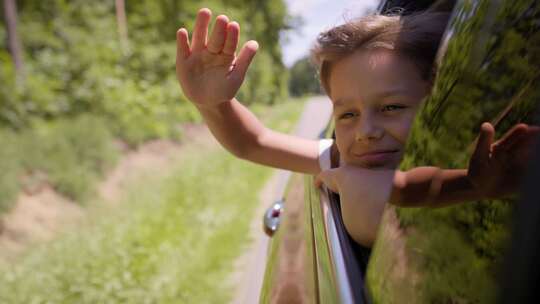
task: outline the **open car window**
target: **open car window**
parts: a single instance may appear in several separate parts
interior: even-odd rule
[[[538,124],[535,114],[540,94],[537,84],[540,61],[537,51],[540,45],[540,4],[536,1],[458,1],[454,10],[438,58],[438,72],[431,95],[426,99],[414,122],[401,168],[405,170],[420,166],[433,166],[446,169],[467,168],[482,122],[490,122],[495,126],[497,138],[519,123]],[[404,299],[411,303],[455,302],[472,303],[492,302],[498,293],[497,275],[510,235],[509,224],[516,196],[505,199],[482,199],[440,209],[420,208],[399,208],[387,206],[369,264],[367,275],[367,289],[374,302],[399,302]],[[522,177],[517,169],[514,174],[515,181],[519,181]]]
[[[365,280],[369,261],[371,254],[371,248],[363,246],[357,243],[350,237],[345,228],[341,214],[341,208],[338,194],[328,191],[327,196],[329,203],[329,208],[337,231],[338,239],[344,260],[346,271],[352,290],[351,296],[354,300],[354,303],[368,303],[369,298],[365,288]],[[378,7],[379,13],[397,14],[410,14],[430,8],[436,1],[405,1],[382,1]],[[450,11],[453,7],[455,1],[439,1],[435,9],[440,10],[446,10]],[[339,167],[339,155],[336,149],[332,149],[332,167]],[[334,128],[334,124],[330,123],[325,135],[323,137],[335,139]]]
[[[371,248],[363,246],[355,242],[346,231],[341,214],[341,209],[339,195],[327,190],[322,196],[320,204],[312,208],[321,210],[315,211],[317,214],[312,218],[317,219],[321,218],[324,224],[321,229],[330,230],[329,226],[336,230],[331,233],[326,231],[327,235],[332,235],[336,239],[328,238],[325,243],[318,248],[317,242],[315,242],[316,251],[329,250],[335,256],[339,256],[343,261],[342,270],[338,267],[333,272],[341,271],[343,276],[347,277],[347,286],[343,287],[349,289],[341,299],[342,301],[354,303],[370,303],[370,297],[365,282],[367,269],[371,254]],[[378,9],[381,13],[398,14],[411,14],[428,8],[436,1],[382,1]],[[439,1],[437,10],[451,10],[455,1],[445,1],[445,3]],[[335,138],[333,122],[331,122],[322,138]],[[339,166],[339,155],[336,149],[332,149],[332,168]],[[328,249],[324,247],[332,247],[332,243],[337,243],[338,250],[334,249],[333,253],[331,248]],[[318,284],[330,284],[329,280],[324,280]],[[314,233],[323,233],[322,231],[317,232],[317,228],[314,223]]]

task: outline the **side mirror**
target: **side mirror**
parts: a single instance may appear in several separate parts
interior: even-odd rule
[[[282,199],[273,203],[266,211],[263,217],[263,229],[266,234],[271,238],[275,232],[278,228],[280,223],[280,217],[283,211],[284,207],[284,200]]]

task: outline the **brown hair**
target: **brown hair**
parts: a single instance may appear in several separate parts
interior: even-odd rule
[[[438,12],[426,12],[418,14],[403,16],[370,15],[344,23],[320,34],[315,45],[311,52],[313,62],[318,66],[320,82],[327,94],[331,94],[328,82],[331,70],[332,64],[359,50],[364,50],[381,48],[393,50],[411,60],[417,67],[423,79],[431,82],[434,77],[434,69],[433,64],[442,35],[445,29],[449,14]]]

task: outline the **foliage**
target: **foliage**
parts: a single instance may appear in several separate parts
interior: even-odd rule
[[[0,303],[220,303],[229,302],[233,287],[227,279],[235,258],[240,255],[248,238],[249,224],[253,218],[259,198],[259,192],[272,170],[237,159],[220,149],[191,145],[167,174],[153,171],[129,183],[122,204],[93,205],[86,222],[51,243],[33,248],[10,265],[0,265]],[[272,108],[264,123],[278,127],[279,131],[288,132],[300,113],[302,102],[290,102]],[[281,115],[284,111],[290,114],[285,118]]]
[[[78,200],[91,193],[96,179],[103,171],[94,161],[107,159],[114,154],[110,147],[113,135],[134,146],[155,137],[177,139],[181,137],[179,123],[201,121],[198,112],[182,95],[174,71],[175,45],[175,30],[182,26],[192,29],[197,10],[204,6],[212,8],[216,14],[225,13],[242,25],[242,39],[258,39],[261,47],[239,96],[246,104],[271,104],[286,98],[286,71],[282,63],[278,40],[280,31],[288,29],[288,18],[283,1],[215,0],[200,3],[185,0],[133,1],[127,3],[126,10],[128,22],[129,45],[124,49],[117,37],[114,1],[53,0],[49,1],[17,0],[19,23],[18,27],[24,51],[25,71],[24,83],[16,83],[13,63],[6,45],[7,35],[4,26],[0,27],[0,131],[4,145],[0,149],[0,168],[3,174],[0,180],[0,211],[9,208],[21,186],[21,178],[43,171],[51,184],[63,193]]]
[[[0,137],[2,141],[2,147],[0,150],[0,172],[3,172],[0,175],[0,213],[4,212],[12,206],[19,191],[20,187],[18,179],[21,172],[21,166],[17,149],[17,145],[18,141],[16,136],[11,132],[0,130]]]
[[[290,70],[289,91],[292,96],[300,96],[308,94],[321,94],[322,92],[321,87],[319,83],[316,69],[307,57],[299,60],[294,63]]]
[[[113,137],[106,127],[103,119],[87,115],[81,116],[69,119],[60,119],[53,122],[36,122],[30,127],[18,132],[4,129],[0,129],[3,144],[0,150],[0,167],[3,173],[0,182],[0,212],[9,209],[21,187],[26,188],[32,188],[35,183],[49,183],[60,192],[67,196],[80,202],[89,197],[95,189],[95,185],[105,172],[109,168],[114,164],[118,152],[113,144]]]
[[[14,71],[3,38],[0,42],[0,124],[15,129],[28,127],[35,118],[50,120],[86,113],[102,116],[113,133],[132,144],[137,144],[150,138],[176,138],[180,136],[175,126],[178,122],[198,119],[192,113],[188,103],[182,95],[176,80],[174,70],[175,47],[174,34],[177,28],[184,26],[191,30],[197,9],[206,5],[218,13],[226,13],[241,24],[243,32],[242,39],[257,39],[262,45],[239,96],[246,103],[273,103],[286,97],[286,71],[282,63],[279,45],[279,32],[288,28],[284,1],[265,1],[243,0],[230,1],[216,0],[199,3],[185,0],[131,1],[126,4],[129,38],[129,48],[123,48],[117,35],[114,1],[55,0],[46,2],[30,0],[18,1],[19,17],[19,31],[24,49],[26,73],[25,84],[17,88],[14,82]],[[0,38],[6,36],[2,27]]]
[[[30,254],[13,266],[3,267],[0,277],[0,302],[6,303],[54,302],[59,303],[223,303],[228,296],[227,291],[231,286],[223,283],[236,255],[240,254],[257,197],[258,192],[270,170],[241,162],[221,152],[203,156],[194,155],[186,160],[185,165],[166,180],[146,180],[132,186],[132,193],[123,204],[129,204],[129,213],[123,209],[105,210],[92,216],[97,217],[91,226],[86,226],[56,242],[33,250]],[[223,183],[226,176],[229,183]]]

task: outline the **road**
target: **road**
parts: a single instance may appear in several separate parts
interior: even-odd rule
[[[262,218],[265,211],[273,202],[282,198],[285,190],[286,185],[291,173],[283,170],[276,170],[272,177],[267,183],[261,192],[258,208],[250,226],[250,233],[251,243],[246,250],[243,255],[239,257],[235,263],[236,272],[232,275],[236,290],[231,303],[238,304],[251,304],[259,302],[259,296],[263,281],[269,242],[270,239],[265,235],[262,229]],[[313,139],[317,138],[326,126],[330,118],[332,109],[330,101],[327,96],[316,96],[309,99],[306,103],[298,123],[292,133],[301,137]]]

